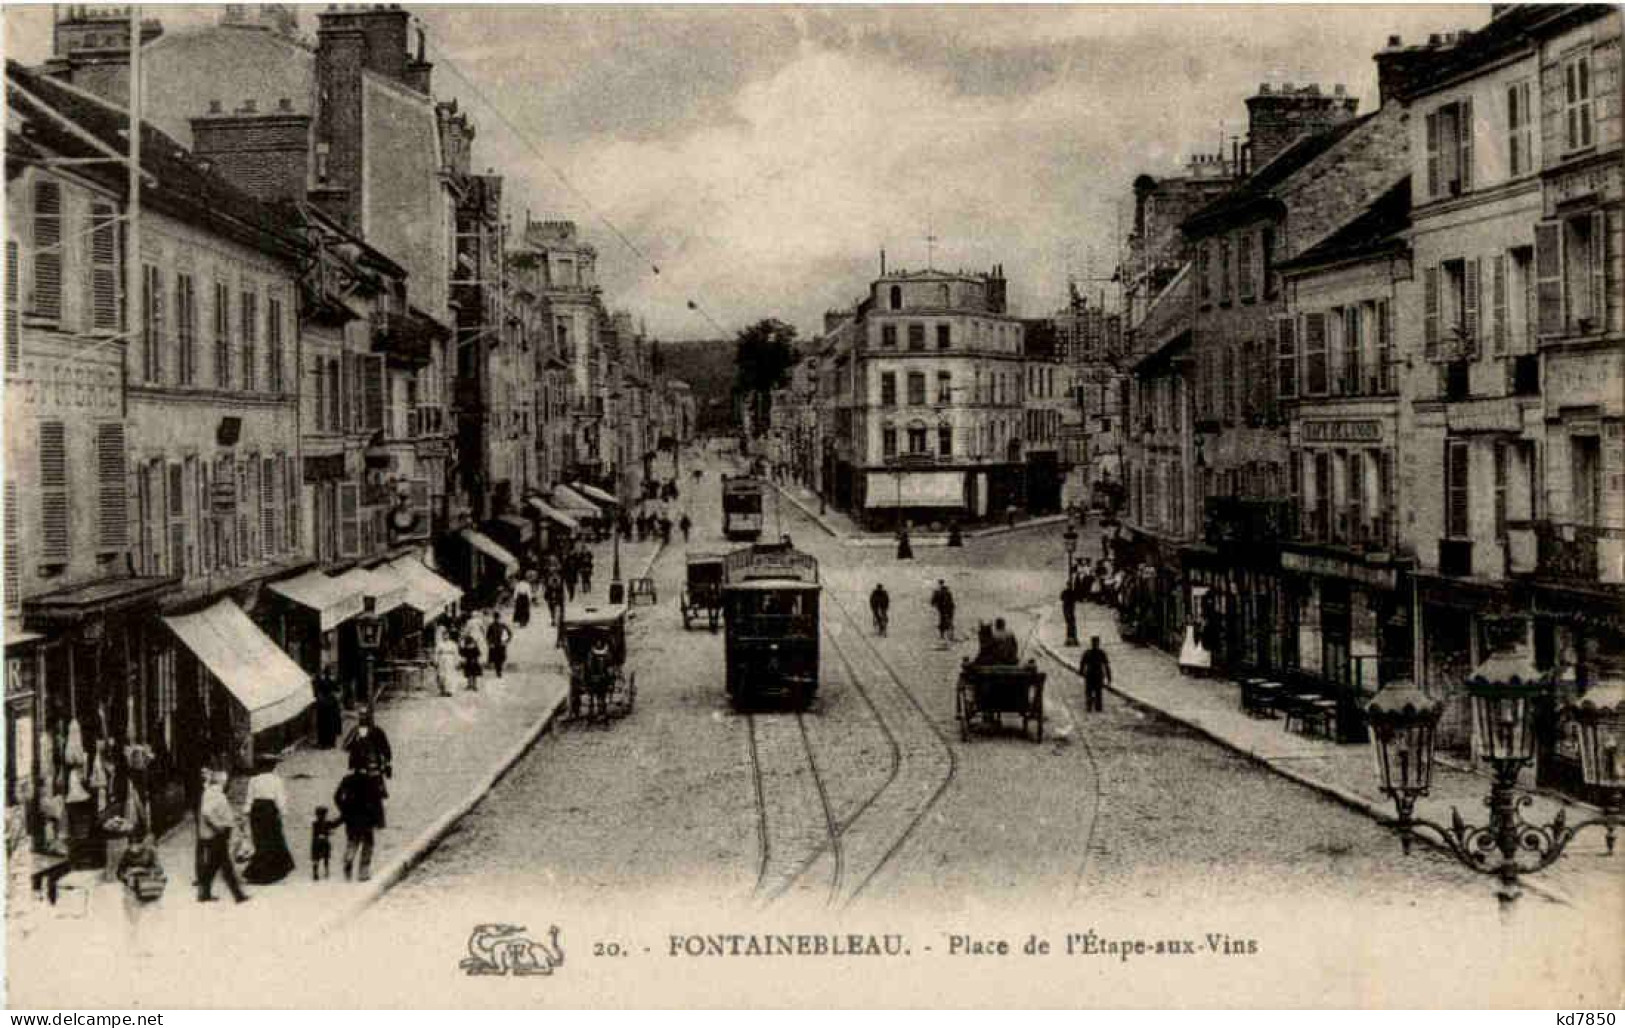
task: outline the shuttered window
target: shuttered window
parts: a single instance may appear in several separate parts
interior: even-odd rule
[[[1431,198],[1439,196],[1441,189],[1441,161],[1439,141],[1439,112],[1433,112],[1426,115],[1425,124],[1426,169],[1427,189],[1426,195]]]
[[[1593,325],[1592,331],[1603,331],[1607,325],[1606,314],[1608,299],[1609,262],[1608,257],[1608,226],[1606,212],[1599,210],[1591,213],[1590,218],[1589,256],[1590,288],[1589,314]]]
[[[337,485],[338,502],[339,554],[340,558],[353,558],[361,555],[360,527],[360,487],[358,483],[340,481]]]
[[[91,246],[90,296],[91,326],[94,331],[116,332],[121,328],[120,305],[119,226],[116,208],[110,203],[97,201],[91,204],[92,225],[90,234]]]
[[[70,514],[68,490],[68,457],[65,424],[60,421],[40,421],[38,444],[40,468],[41,532],[41,557],[48,563],[66,563],[70,557]]]
[[[19,301],[20,295],[19,246],[15,240],[8,239],[6,246],[5,297],[5,369],[8,374],[20,371],[20,354],[21,346]]]
[[[1463,293],[1461,326],[1463,348],[1455,354],[1456,360],[1472,356],[1478,353],[1481,321],[1480,315],[1481,297],[1481,258],[1463,260]]]
[[[128,507],[125,427],[122,422],[102,422],[97,425],[96,435],[97,459],[98,549],[103,553],[120,551],[128,547]]]
[[[177,381],[182,384],[192,384],[196,377],[196,303],[194,279],[191,274],[177,274],[175,304],[176,336],[176,359]]]
[[[265,457],[261,463],[260,487],[261,513],[261,557],[270,558],[278,549],[279,536],[277,530],[276,505],[276,495],[279,476],[275,457]]]
[[[1375,309],[1377,342],[1373,392],[1389,392],[1393,389],[1392,379],[1394,360],[1394,339],[1393,308],[1388,300],[1378,300]]]
[[[234,565],[239,566],[246,564],[253,550],[251,544],[251,523],[254,507],[253,496],[249,487],[250,479],[249,472],[251,467],[257,469],[257,461],[253,456],[249,456],[236,464],[236,478],[237,486],[235,528],[236,532],[236,546],[234,554]]]
[[[280,300],[275,298],[267,298],[267,359],[268,389],[274,393],[281,393],[284,388],[283,317],[283,306]]]
[[[143,380],[155,384],[161,380],[161,353],[164,325],[163,279],[159,268],[152,265],[143,265],[143,297],[142,370]]]
[[[1282,400],[1295,398],[1297,394],[1297,380],[1298,376],[1295,331],[1295,320],[1289,316],[1276,320],[1277,350],[1276,358],[1277,370],[1277,397]]]
[[[1304,371],[1303,394],[1309,396],[1326,395],[1328,384],[1326,314],[1319,312],[1304,315],[1303,328]]]
[[[301,542],[301,469],[297,460],[283,456],[284,480],[284,497],[281,509],[285,517],[285,550],[290,553],[298,552]]]
[[[1242,300],[1251,300],[1255,297],[1253,249],[1254,237],[1251,232],[1238,235],[1236,257],[1237,263],[1238,294]]]
[[[240,300],[241,328],[240,338],[242,389],[253,390],[257,388],[256,368],[258,333],[258,297],[255,292],[243,290]]]
[[[1541,335],[1557,335],[1562,333],[1564,325],[1563,239],[1562,223],[1553,221],[1540,223],[1535,226],[1535,264],[1537,319],[1538,330]]]
[[[385,411],[384,378],[384,360],[382,356],[369,356],[361,357],[362,368],[364,415],[364,428],[370,432],[383,428]]]
[[[1440,270],[1438,265],[1428,265],[1423,271],[1424,303],[1424,355],[1427,360],[1436,360],[1438,355],[1440,309],[1439,275]]]
[[[1447,440],[1445,444],[1446,486],[1446,536],[1453,538],[1466,538],[1469,534],[1469,446],[1464,440]]]
[[[169,558],[168,569],[170,574],[182,575],[187,573],[187,550],[188,536],[185,518],[185,495],[182,463],[171,462],[166,467],[167,479],[166,490],[169,544]]]
[[[229,388],[232,383],[230,291],[226,283],[216,282],[214,288],[214,343],[215,385],[219,388]]]
[[[21,573],[21,553],[20,522],[17,511],[17,484],[8,479],[4,485],[4,536],[5,556],[4,573],[5,577],[4,603],[7,608],[15,607],[20,601]]]
[[[1492,259],[1492,309],[1491,354],[1498,357],[1505,355],[1508,339],[1508,314],[1507,299],[1506,258],[1505,254],[1497,254]]]
[[[30,310],[35,316],[58,322],[62,315],[63,268],[62,245],[62,200],[60,184],[43,179],[35,182],[33,216],[33,275]]]

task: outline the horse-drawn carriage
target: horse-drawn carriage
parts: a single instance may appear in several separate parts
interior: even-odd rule
[[[817,560],[787,544],[753,546],[730,553],[724,558],[722,599],[726,621],[726,689],[734,705],[747,708],[771,697],[798,709],[808,706],[817,690],[819,671],[819,584]]]
[[[962,739],[969,742],[974,727],[999,728],[1004,714],[1020,715],[1023,735],[1031,732],[1034,742],[1041,742],[1043,737],[1043,689],[1046,677],[1031,660],[1023,664],[993,664],[968,659],[963,662],[956,690],[956,715],[960,725]]]
[[[685,629],[691,628],[693,620],[705,617],[712,632],[718,629],[722,613],[722,588],[725,558],[722,554],[692,553],[687,555],[686,583],[680,598],[680,607]]]
[[[584,708],[589,720],[607,721],[611,716],[623,716],[632,712],[636,695],[636,672],[625,670],[627,609],[623,604],[602,607],[590,606],[567,610],[561,630],[563,646],[570,669],[569,706],[571,718],[581,717]]]

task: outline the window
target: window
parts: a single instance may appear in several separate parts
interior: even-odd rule
[[[6,244],[5,261],[5,370],[7,374],[20,372],[21,328],[21,317],[19,308],[20,290],[20,273],[18,265],[20,247],[16,240],[8,239]],[[8,488],[16,484],[9,483]],[[7,579],[12,583],[16,579]]]
[[[18,511],[18,496],[17,483],[9,479],[4,482],[3,512],[5,562],[4,567],[4,605],[9,609],[15,608],[20,602],[22,570],[21,549],[21,526]]]
[[[1469,444],[1462,440],[1447,440],[1445,444],[1445,466],[1446,490],[1445,533],[1447,537],[1460,539],[1469,537]]]
[[[346,426],[343,420],[340,360],[332,359],[327,362],[327,396],[329,408],[327,427],[329,431],[343,432]]]
[[[922,423],[917,421],[910,424],[908,431],[909,454],[919,455],[927,453],[927,433],[926,426]]]
[[[1236,258],[1237,262],[1238,296],[1244,301],[1253,299],[1255,295],[1253,275],[1253,234],[1244,232],[1238,237]]]
[[[1539,330],[1543,334],[1581,333],[1586,334],[1602,331],[1605,327],[1609,289],[1616,287],[1607,258],[1607,214],[1601,210],[1536,225],[1535,267]]]
[[[926,403],[926,395],[925,376],[923,372],[909,372],[907,378],[907,403],[912,406],[922,405]]]
[[[91,260],[91,311],[90,318],[92,331],[118,331],[121,327],[119,295],[120,290],[119,233],[116,209],[112,204],[98,201],[91,204],[90,254]]]
[[[896,456],[897,450],[897,432],[894,426],[888,424],[882,427],[882,443],[883,457],[888,458]]]
[[[42,421],[38,423],[39,487],[41,520],[41,560],[48,564],[66,564],[70,556],[70,513],[68,491],[68,448],[64,421]]]
[[[1597,526],[1601,512],[1601,485],[1600,440],[1598,436],[1576,436],[1569,438],[1571,495],[1570,512],[1571,520],[1576,524],[1593,527]]]
[[[936,325],[936,342],[938,350],[945,350],[950,348],[951,342],[951,326],[946,323],[940,323]]]
[[[1493,485],[1494,537],[1498,540],[1505,540],[1507,536],[1508,505],[1507,500],[1508,478],[1508,447],[1505,441],[1496,440],[1493,445]]]
[[[220,388],[230,388],[232,381],[230,344],[231,322],[229,297],[231,292],[226,284],[217,282],[214,289],[215,373],[215,385]]]
[[[898,310],[902,309],[902,294],[899,286],[893,285],[890,289],[890,309],[894,310]]]
[[[1209,248],[1210,243],[1204,243],[1198,246],[1196,254],[1197,260],[1196,273],[1199,299],[1204,300],[1210,299],[1211,293],[1211,256]]]
[[[1428,360],[1459,359],[1476,351],[1479,331],[1480,258],[1447,260],[1436,266],[1424,269],[1424,325],[1425,355]],[[1440,346],[1445,345],[1445,352],[1441,353]]]
[[[952,402],[951,372],[940,370],[937,374],[937,404],[946,405]]]
[[[1218,241],[1218,298],[1221,303],[1228,303],[1231,298],[1231,282],[1230,269],[1231,245],[1228,237],[1221,237]]]
[[[241,362],[242,368],[241,385],[244,390],[254,390],[256,386],[256,367],[258,332],[258,294],[249,290],[244,290],[241,295],[240,313],[241,317]]]
[[[881,347],[887,349],[895,349],[897,346],[897,326],[894,324],[886,324],[881,326]]]
[[[268,386],[271,392],[279,393],[283,391],[283,373],[284,369],[282,303],[278,298],[267,298],[267,336]]]
[[[175,300],[177,359],[177,381],[182,384],[193,384],[196,378],[196,303],[194,281],[191,274],[177,274]]]
[[[1360,378],[1363,319],[1359,305],[1351,305],[1344,310],[1343,348],[1341,366],[1338,371],[1339,383],[1338,393],[1349,395],[1359,393],[1361,385]]]
[[[1473,157],[1472,141],[1472,101],[1468,98],[1441,107],[1426,117],[1427,183],[1429,197],[1455,196],[1471,190]]]
[[[881,373],[881,397],[880,402],[882,407],[892,407],[897,404],[896,374],[890,371]]]
[[[950,424],[939,424],[938,429],[938,457],[951,457],[953,452],[953,430]]]
[[[1530,82],[1526,80],[1510,85],[1507,90],[1506,101],[1507,145],[1510,177],[1518,177],[1534,170],[1533,151],[1533,129],[1534,119],[1530,101]]]
[[[1226,421],[1233,421],[1237,418],[1239,409],[1239,392],[1240,384],[1238,380],[1237,352],[1235,346],[1226,346],[1222,354],[1224,363],[1223,382],[1223,415]]]
[[[152,265],[143,265],[142,377],[144,382],[157,383],[161,378],[161,348],[163,328],[163,280],[159,269]]]
[[[1272,227],[1266,227],[1261,231],[1259,248],[1260,256],[1260,272],[1263,288],[1266,298],[1272,298],[1276,296],[1278,291],[1278,284],[1275,278],[1273,267],[1274,231]]]
[[[327,431],[327,406],[325,385],[326,381],[326,372],[324,359],[318,357],[313,359],[311,376],[313,381],[311,395],[313,399],[314,423],[313,428],[318,433]]]
[[[1564,65],[1564,110],[1565,150],[1576,151],[1590,147],[1593,143],[1594,136],[1590,54],[1579,54],[1567,60]]]
[[[1303,396],[1320,396],[1326,394],[1328,382],[1326,324],[1326,315],[1322,313],[1311,313],[1304,316],[1303,327],[1304,373]]]
[[[34,198],[32,243],[34,249],[32,265],[33,275],[30,312],[38,317],[52,321],[59,321],[62,314],[62,249],[63,240],[61,187],[56,181],[41,179],[34,184]]]
[[[1377,301],[1375,308],[1376,345],[1374,367],[1368,371],[1369,386],[1368,391],[1374,393],[1385,393],[1393,390],[1392,370],[1394,361],[1394,348],[1392,310],[1391,303],[1387,299]]]
[[[1508,251],[1507,320],[1507,347],[1509,352],[1516,354],[1527,353],[1536,333],[1533,323],[1535,278],[1533,274],[1534,248],[1530,246],[1520,246]]]
[[[920,323],[909,323],[908,328],[908,350],[913,351],[923,351],[925,347],[925,326]]]

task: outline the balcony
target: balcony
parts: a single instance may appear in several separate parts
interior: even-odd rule
[[[1246,547],[1279,542],[1290,537],[1297,519],[1296,509],[1291,501],[1275,499],[1263,500],[1228,497],[1210,497],[1205,501],[1203,538],[1207,544],[1215,547],[1238,546]]]
[[[1621,584],[1625,579],[1625,529],[1539,520],[1508,524],[1509,547],[1512,571],[1527,573],[1531,571],[1537,576],[1584,583]]]

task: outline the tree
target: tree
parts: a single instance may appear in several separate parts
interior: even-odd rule
[[[734,393],[737,397],[749,404],[754,435],[760,437],[766,432],[771,413],[772,391],[788,384],[790,370],[799,358],[794,343],[798,332],[794,327],[776,319],[768,318],[747,327],[738,334],[736,341]]]

